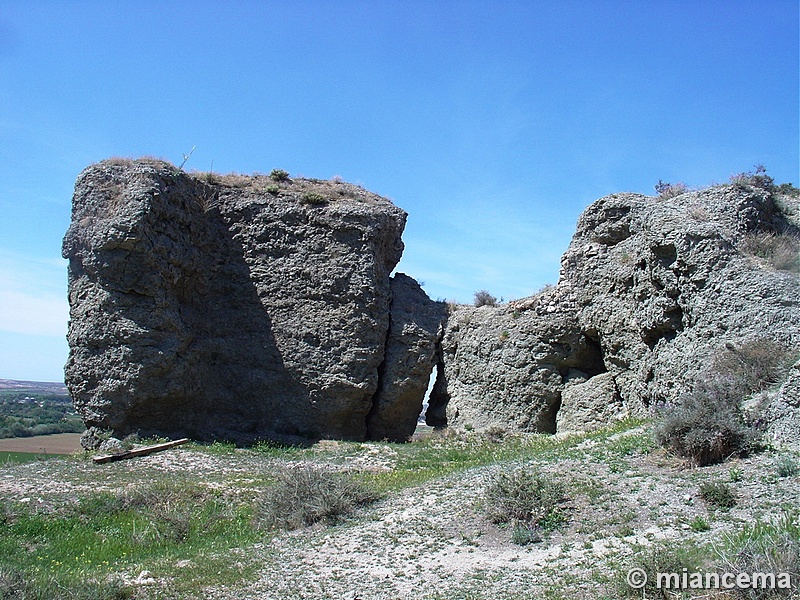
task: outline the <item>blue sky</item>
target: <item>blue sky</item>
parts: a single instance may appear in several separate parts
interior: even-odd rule
[[[72,186],[81,169],[106,157],[151,155],[177,162],[195,146],[186,169],[249,172],[282,168],[295,175],[323,178],[338,176],[389,197],[410,213],[400,269],[422,281],[431,297],[468,302],[479,288],[508,299],[526,296],[557,280],[560,256],[568,245],[578,215],[589,203],[608,193],[628,190],[650,194],[658,180],[704,186],[763,162],[777,182],[799,183],[798,1],[617,0],[549,1],[405,1],[167,2],[0,0],[0,341],[0,378],[61,380],[66,356],[66,264],[60,257],[60,243],[69,221]]]

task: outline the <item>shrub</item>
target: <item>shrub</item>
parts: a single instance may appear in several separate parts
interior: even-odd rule
[[[280,169],[273,169],[270,173],[269,177],[274,181],[279,182],[284,182],[289,180],[289,174],[287,171]]]
[[[491,294],[486,290],[480,290],[474,293],[474,304],[476,307],[487,306],[497,306],[497,298]]]
[[[800,473],[800,463],[798,463],[797,459],[790,455],[784,454],[775,459],[774,464],[777,476],[781,478],[790,477]]]
[[[522,469],[518,469],[511,472],[502,472],[494,476],[490,484],[485,490],[482,502],[482,506],[488,518],[493,522],[498,524],[515,523],[515,530],[518,525],[546,530],[554,528],[564,521],[564,516],[560,506],[565,497],[564,488],[561,484],[538,473]]]
[[[264,492],[257,502],[256,517],[259,526],[269,529],[281,528],[286,529],[293,529],[321,522],[333,523],[353,513],[357,508],[378,500],[378,495],[349,474],[329,472],[306,466],[299,468],[288,468],[278,472],[275,485]]]
[[[776,234],[769,232],[759,232],[746,235],[740,244],[740,251],[763,259],[774,269],[800,273],[800,239],[796,236],[789,233]]]
[[[710,506],[719,508],[728,509],[734,507],[737,502],[736,497],[732,489],[727,484],[720,482],[707,482],[699,485],[699,493],[704,502]]]
[[[778,193],[788,196],[792,197],[796,197],[800,196],[800,188],[795,187],[792,183],[782,183],[777,188]]]
[[[698,379],[692,391],[683,395],[678,405],[662,407],[654,431],[656,442],[699,466],[714,464],[734,455],[744,455],[756,448],[760,437],[756,429],[746,423],[740,408],[741,402],[747,396],[775,385],[784,379],[791,363],[789,354],[783,346],[767,337],[750,338],[737,346],[729,343],[714,356],[709,367]]]
[[[778,384],[784,380],[793,361],[785,347],[772,339],[764,337],[754,337],[745,340],[737,346],[729,343],[713,357],[710,371],[704,377],[700,383],[701,387],[715,394],[742,397],[767,389]]]
[[[775,190],[774,179],[770,176],[766,174],[766,168],[760,164],[754,166],[753,171],[739,173],[731,176],[730,182],[735,185],[751,187],[757,187],[771,192]]]
[[[515,521],[513,525],[511,539],[512,543],[522,546],[541,541],[541,536],[535,527]]]
[[[301,201],[306,204],[313,205],[323,205],[327,203],[327,199],[323,195],[313,192],[309,192],[302,195]]]
[[[757,434],[752,428],[746,425],[737,403],[726,397],[720,398],[706,392],[695,392],[684,396],[680,405],[661,410],[662,415],[654,430],[656,442],[696,465],[703,466],[721,462],[731,456],[747,454],[755,445]]]
[[[709,523],[701,516],[697,515],[689,524],[689,526],[692,531],[697,533],[702,532],[709,531],[710,527]]]
[[[688,192],[689,190],[688,186],[681,182],[674,184],[667,183],[660,180],[654,187],[660,199],[667,199],[681,195]]]

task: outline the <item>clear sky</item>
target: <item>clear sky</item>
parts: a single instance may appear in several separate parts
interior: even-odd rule
[[[60,258],[61,240],[69,222],[72,187],[80,170],[109,156],[156,156],[177,163],[196,145],[186,169],[247,173],[282,168],[295,175],[323,178],[339,176],[388,197],[409,212],[401,270],[422,281],[431,297],[469,302],[475,290],[486,289],[505,300],[527,296],[558,279],[559,262],[581,211],[598,197],[623,190],[651,194],[659,179],[696,186],[723,181],[762,162],[776,181],[798,184],[799,36],[797,0],[694,0],[402,1],[380,0],[179,2],[0,0],[0,378],[61,381],[66,357],[66,261]]]

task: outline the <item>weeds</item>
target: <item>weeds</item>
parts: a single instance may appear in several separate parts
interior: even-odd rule
[[[800,464],[796,458],[787,454],[785,454],[778,457],[774,460],[774,466],[777,476],[781,478],[796,476],[800,471]]]
[[[256,511],[256,519],[259,526],[266,529],[295,529],[320,522],[334,523],[351,514],[358,508],[379,499],[377,493],[356,479],[352,475],[327,471],[307,466],[294,469],[288,468],[279,472],[274,486],[266,490],[258,500]]]
[[[145,562],[158,565],[177,554],[193,556],[198,568],[188,585],[206,585],[224,578],[233,570],[240,576],[243,569],[235,565],[202,571],[208,549],[220,551],[257,538],[250,524],[252,514],[248,506],[226,500],[217,492],[194,484],[177,481],[157,481],[150,485],[124,489],[118,493],[94,493],[52,509],[45,505],[16,505],[0,536],[0,599],[76,599],[119,600],[130,597],[130,588],[113,577]]]
[[[708,521],[699,515],[694,517],[689,523],[689,526],[692,531],[697,533],[702,532],[708,531],[710,528]]]
[[[800,525],[797,512],[787,510],[773,523],[766,523],[759,520],[736,533],[727,535],[718,553],[720,570],[734,574],[745,573],[749,574],[758,573],[774,574],[776,577],[782,574],[790,579],[790,589],[785,589],[754,588],[737,590],[737,597],[749,600],[764,600],[771,598],[794,596],[800,583]]]
[[[732,175],[730,179],[730,184],[749,187],[756,187],[770,191],[775,191],[774,179],[770,176],[766,174],[766,167],[760,164],[754,166],[753,170],[748,172],[744,172]]]
[[[495,476],[485,491],[482,503],[482,509],[491,521],[498,524],[511,523],[514,528],[511,539],[522,539],[522,527],[532,530],[552,530],[566,519],[560,506],[565,498],[564,486],[538,473],[523,469],[518,469],[511,472],[501,472]]]
[[[740,408],[741,402],[746,396],[778,384],[786,375],[790,361],[786,349],[769,338],[751,338],[737,346],[729,343],[714,356],[710,367],[696,382],[693,390],[683,395],[678,405],[661,407],[660,418],[654,429],[656,442],[696,465],[703,466],[724,461],[729,457],[745,455],[756,448],[760,437],[758,432],[746,423]]]
[[[659,182],[654,186],[659,198],[663,200],[675,197],[686,193],[690,190],[687,185],[683,183],[670,184],[659,180]]]
[[[671,599],[676,597],[675,592],[667,587],[662,587],[659,582],[659,575],[664,574],[700,571],[703,565],[702,550],[688,541],[678,545],[674,542],[663,542],[647,548],[640,548],[634,552],[634,558],[627,566],[628,574],[637,568],[647,576],[643,587],[637,588],[631,586],[624,576],[618,580],[617,589],[619,597],[635,597],[645,599]]]
[[[740,244],[740,250],[745,253],[765,260],[772,268],[796,273],[800,271],[800,238],[789,233],[776,234],[769,232],[756,232],[745,236]]]
[[[0,568],[0,599],[5,600],[129,600],[134,597],[134,588],[115,578],[105,581],[90,579],[65,585],[52,575],[27,573],[14,569]]]
[[[699,485],[699,493],[704,502],[711,507],[717,508],[728,509],[734,507],[737,502],[735,494],[729,485],[721,482],[706,482]]]
[[[698,392],[685,395],[680,405],[663,409],[661,418],[654,429],[656,442],[698,466],[704,466],[721,462],[732,456],[747,454],[755,445],[757,434],[753,429],[747,426],[737,405],[731,403],[730,399],[716,397],[707,393]]]
[[[301,201],[305,204],[316,206],[326,205],[328,201],[326,197],[320,194],[312,192],[307,192],[301,197]]]
[[[280,169],[274,169],[270,172],[269,176],[273,181],[278,182],[284,182],[289,181],[290,177],[288,172],[284,170]]]

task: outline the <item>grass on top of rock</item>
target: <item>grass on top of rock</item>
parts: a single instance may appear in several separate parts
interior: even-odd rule
[[[486,290],[479,290],[474,293],[474,307],[489,306],[496,306],[498,301],[497,297],[493,295]]]
[[[791,233],[756,232],[744,236],[739,246],[742,252],[761,259],[774,269],[796,273],[800,272],[800,238]]]

